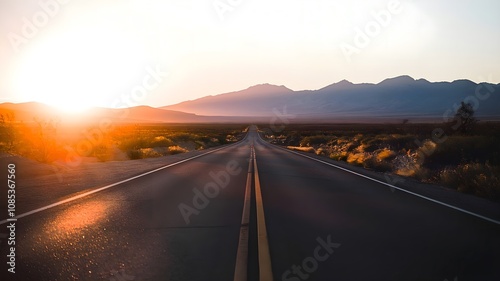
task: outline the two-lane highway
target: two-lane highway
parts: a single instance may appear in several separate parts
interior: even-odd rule
[[[17,222],[16,275],[8,273],[4,262],[0,276],[5,280],[242,280],[247,274],[253,280],[270,278],[274,280],[455,280],[500,280],[500,227],[496,224],[403,192],[391,192],[386,186],[273,146],[260,139],[255,127],[251,127],[243,141],[204,155],[110,187],[99,192],[22,217]],[[0,250],[6,262],[8,250],[7,243],[1,243]]]

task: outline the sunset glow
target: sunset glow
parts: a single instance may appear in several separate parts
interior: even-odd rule
[[[162,106],[210,95],[244,89],[255,84],[266,83],[284,85],[293,90],[317,89],[345,79],[355,83],[378,83],[386,78],[407,75],[432,81],[451,81],[459,79],[494,82],[500,82],[499,56],[497,51],[500,47],[496,27],[500,26],[500,20],[494,12],[500,9],[499,2],[487,0],[471,3],[390,0],[368,1],[307,1],[303,0],[287,1],[161,1],[157,0],[139,1],[73,1],[63,4],[53,0],[44,5],[34,1],[6,1],[0,9],[0,31],[6,36],[2,43],[0,86],[3,101],[39,101],[50,104],[67,111],[78,111],[93,106],[111,107],[114,100],[142,83],[146,74],[145,68],[159,66],[172,74],[157,87],[148,91],[136,105]]]

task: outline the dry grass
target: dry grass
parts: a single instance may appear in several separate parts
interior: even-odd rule
[[[434,129],[442,127],[444,124],[366,125],[291,125],[277,135],[270,135],[268,139],[273,143],[286,145],[290,149],[314,153],[325,156],[338,161],[345,161],[351,164],[382,172],[388,172],[450,187],[462,192],[470,193],[494,200],[500,201],[500,123],[483,123],[476,128],[475,135],[446,135],[444,141],[434,138],[432,133]]]
[[[462,192],[471,193],[483,197],[490,198],[494,200],[500,201],[500,167],[487,164],[475,163],[468,164],[464,164],[453,167],[448,167],[442,170],[439,174],[440,181],[448,186],[453,187]]]
[[[177,145],[173,146],[168,147],[168,152],[171,154],[176,154],[188,152],[189,150],[186,149]]]
[[[292,146],[287,146],[288,149],[304,152],[313,153],[315,153],[315,149],[312,147],[308,147]]]
[[[0,152],[23,156],[44,163],[52,163],[56,161],[66,161],[69,157],[92,158],[101,162],[118,160],[150,158],[174,154],[183,153],[194,150],[203,149],[237,141],[243,136],[244,125],[199,125],[195,124],[183,125],[173,125],[143,124],[139,125],[115,124],[104,129],[97,124],[80,125],[80,127],[65,125],[56,120],[36,120],[32,123],[17,123],[13,120],[6,120],[5,118],[0,120]]]

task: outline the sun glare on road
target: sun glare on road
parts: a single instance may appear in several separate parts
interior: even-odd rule
[[[83,228],[94,225],[102,219],[106,217],[108,210],[110,206],[108,203],[96,202],[91,203],[77,206],[70,208],[57,217],[55,219],[50,225],[50,231],[54,231],[54,227],[57,231],[57,233],[66,234],[70,234],[78,232],[82,230]]]

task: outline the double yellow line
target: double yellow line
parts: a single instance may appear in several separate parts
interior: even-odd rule
[[[248,249],[248,238],[251,196],[252,174],[252,168],[253,166],[253,171],[255,186],[257,225],[258,241],[259,281],[272,281],[273,277],[267,232],[262,196],[259,177],[254,146],[251,144],[251,149],[245,194],[244,204],[240,232],[240,239],[237,254],[234,281],[247,281]]]

